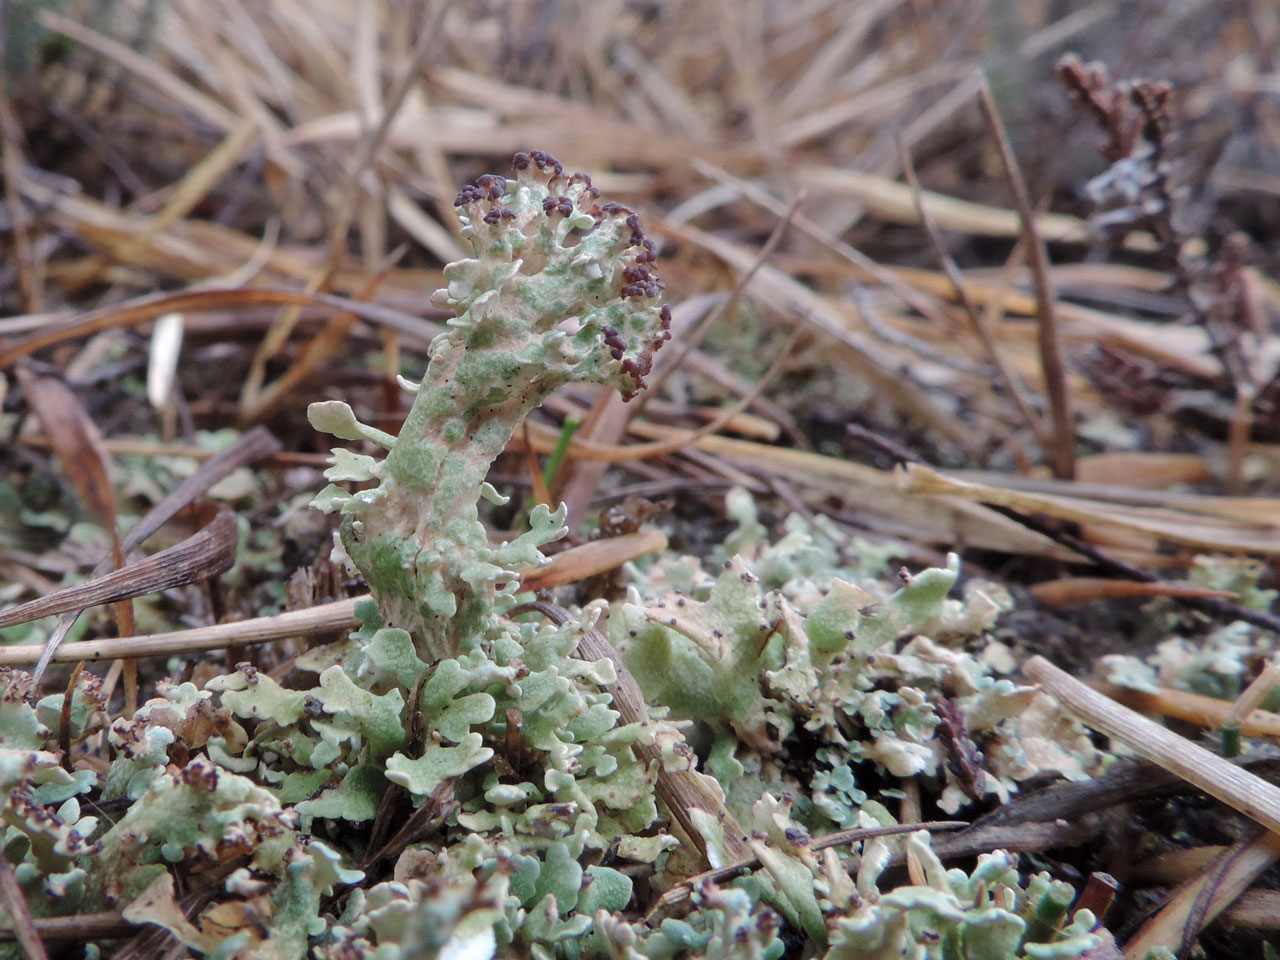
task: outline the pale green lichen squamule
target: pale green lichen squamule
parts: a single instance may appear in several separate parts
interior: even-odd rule
[[[313,426],[346,440],[369,439],[389,450],[384,460],[339,450],[325,476],[332,481],[378,481],[377,487],[352,494],[332,483],[314,501],[325,512],[341,511],[341,547],[369,584],[386,624],[409,630],[430,662],[466,650],[488,633],[498,596],[516,589],[515,568],[540,562],[539,546],[563,536],[564,514],[535,508],[528,534],[492,548],[476,512],[480,496],[498,496],[485,482],[487,471],[529,412],[560,386],[573,381],[614,386],[629,397],[642,388],[655,350],[669,337],[670,311],[659,302],[663,285],[655,270],[656,253],[633,211],[614,203],[598,203],[598,192],[585,174],[566,175],[556,159],[536,151],[515,154],[515,179],[487,174],[462,190],[455,202],[475,257],[450,264],[433,302],[456,311],[449,330],[431,343],[429,365],[398,437],[361,425],[344,402],[312,403],[308,415]]]

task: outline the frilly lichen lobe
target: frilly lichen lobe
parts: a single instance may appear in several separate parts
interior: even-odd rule
[[[613,385],[629,398],[644,387],[654,353],[669,336],[670,312],[662,303],[654,243],[644,235],[635,212],[616,203],[598,203],[599,193],[585,174],[566,175],[556,159],[536,151],[515,154],[515,179],[486,174],[460,192],[455,203],[475,256],[449,265],[433,302],[456,312],[448,331],[431,343],[429,365],[399,436],[391,439],[333,411],[334,404],[312,405],[312,423],[344,437],[364,437],[389,447],[385,461],[374,465],[346,456],[327,475],[331,480],[350,479],[353,462],[379,486],[350,496],[332,485],[316,499],[321,509],[342,511],[342,548],[367,581],[388,625],[409,630],[432,660],[458,653],[488,633],[498,595],[515,587],[511,563],[535,564],[542,559],[537,547],[562,535],[563,515],[545,513],[534,518],[535,531],[502,548],[490,549],[476,506],[487,471],[525,417],[554,390],[570,381]]]

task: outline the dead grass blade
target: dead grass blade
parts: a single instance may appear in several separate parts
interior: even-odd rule
[[[1212,598],[1235,599],[1238,595],[1230,591],[1211,589],[1184,582],[1154,582],[1088,577],[1067,577],[1033,584],[1029,589],[1039,602],[1050,607],[1083,602],[1103,598],[1144,598],[1160,596],[1182,598]]]
[[[417,81],[422,65],[439,40],[439,24],[454,0],[446,0],[435,8],[431,22],[422,29],[408,63],[403,66],[388,95],[386,105],[375,129],[365,132],[356,161],[347,170],[326,244],[324,262],[308,284],[309,291],[326,291],[342,259],[345,243],[363,191],[361,180],[383,146],[413,84]],[[249,423],[266,411],[283,394],[278,386],[266,396],[261,393],[268,362],[284,343],[298,318],[300,311],[296,305],[284,311],[268,331],[254,355],[240,395],[240,420]],[[339,319],[330,323],[331,335],[340,339],[351,322]]]
[[[680,431],[670,439],[629,446],[596,444],[575,439],[569,445],[568,454],[576,458],[595,461],[620,462],[660,456],[677,452],[722,429],[751,405],[782,370],[804,327],[800,323],[793,330],[788,340],[752,390],[708,423],[692,431]]]
[[[649,384],[649,392],[639,397],[640,411],[644,410],[648,400],[657,395],[670,376],[682,368],[689,357],[699,346],[715,323],[737,304],[746,291],[761,266],[765,264],[776,249],[796,215],[804,198],[803,191],[787,209],[773,229],[751,265],[741,272],[729,296],[718,301],[693,330],[682,334],[675,344],[675,355],[669,359],[665,353],[657,355],[657,369]]]
[[[1222,365],[1210,352],[1211,346],[1202,328],[1172,327],[1167,323],[1154,323],[1122,316],[1097,309],[1060,301],[1056,305],[1057,316],[1062,323],[1062,332],[1073,342],[1091,344],[1100,343],[1123,348],[1176,370],[1207,379],[1222,375]],[[1022,291],[1007,289],[1008,284],[976,281],[968,283],[969,293],[976,303],[989,306],[999,304],[1007,314],[1035,317],[1037,298]],[[941,273],[908,267],[897,267],[892,271],[905,282],[938,296],[952,297],[951,282]],[[1034,332],[1021,332],[1019,327],[1005,325],[1000,334],[1007,341],[1015,337],[1031,337]]]
[[[1127,943],[1123,954],[1124,960],[1145,960],[1158,946],[1182,956],[1199,932],[1233,902],[1265,871],[1280,859],[1280,835],[1270,830],[1262,830],[1238,841],[1216,858],[1201,875],[1181,886],[1162,910]]]
[[[278,378],[260,389],[249,390],[249,380],[241,394],[240,417],[242,422],[252,423],[268,415],[322,363],[331,357],[356,324],[358,317],[354,311],[344,310],[328,319],[319,334],[309,338],[301,353]],[[357,303],[369,300],[392,265],[390,261],[376,274],[368,278],[364,286],[355,297]],[[292,307],[288,311],[296,318],[297,307]],[[274,342],[274,326],[267,337]],[[265,374],[265,364],[261,369]]]
[[[118,523],[114,491],[108,468],[108,456],[103,448],[101,435],[75,395],[60,379],[37,376],[24,366],[18,366],[16,373],[32,412],[39,419],[64,471],[97,522],[110,536],[112,547],[111,563],[118,570],[125,566],[125,553]],[[134,633],[133,607],[126,596],[111,597],[118,635],[128,636]],[[130,661],[124,665],[126,710],[130,715],[137,704],[136,664]]]
[[[1041,477],[980,471],[955,471],[949,474],[953,479],[1038,494],[1082,497],[1107,503],[1169,508],[1207,516],[1280,525],[1280,499],[1272,497],[1238,497],[1192,494],[1158,489],[1163,486],[1203,482],[1211,478],[1202,458],[1190,458],[1184,463],[1161,464],[1157,456],[1150,472],[1139,456],[1121,456],[1114,466],[1124,473],[1123,482],[1109,481],[1118,474],[1108,464],[1097,474],[1105,478],[1097,483],[1081,480],[1065,482]]]
[[[414,84],[418,81],[422,68],[441,39],[440,26],[455,0],[445,0],[434,5],[430,22],[423,26],[408,61],[402,65],[388,93],[376,127],[362,136],[360,153],[347,172],[347,178],[340,195],[334,225],[330,231],[326,248],[326,267],[334,267],[340,261],[345,241],[361,191],[360,180],[381,149]]]
[[[263,427],[257,427],[238,438],[231,446],[202,463],[195,471],[148,511],[129,531],[122,544],[125,555],[137,548],[181,510],[234,470],[275,453],[280,447],[280,442]],[[44,673],[56,650],[81,613],[76,611],[62,618],[47,642],[33,672],[32,689],[38,690]],[[106,557],[95,566],[90,577],[99,577],[112,567],[112,558]]]
[[[960,481],[918,464],[908,464],[900,472],[900,487],[904,492],[963,498],[995,505],[1028,514],[1038,514],[1084,524],[1101,524],[1124,530],[1144,533],[1169,541],[1203,549],[1251,552],[1270,556],[1280,554],[1280,526],[1274,522],[1224,518],[1167,508],[1119,506],[1082,497],[1030,493],[992,485]]]
[[[155,321],[148,346],[148,356],[146,386],[148,400],[154,410],[162,412],[172,409],[170,401],[178,369],[185,325],[183,315],[175,313],[169,313],[161,316]]]
[[[1053,540],[976,503],[966,503],[951,497],[919,497],[899,490],[893,474],[839,458],[716,435],[699,437],[691,447],[731,462],[751,465],[757,471],[782,477],[854,505],[867,514],[890,518],[898,525],[895,535],[918,538],[920,542],[934,544],[965,544],[1004,552],[1078,561],[1081,555],[1056,545]],[[574,456],[586,459],[626,460],[639,446],[611,447],[578,442],[570,448]],[[532,423],[529,435],[539,453],[551,453],[558,438],[557,432],[543,424]],[[685,438],[690,431],[633,421],[631,430],[639,436]]]
[[[18,289],[23,309],[28,312],[39,311],[42,300],[41,284],[37,274],[28,221],[17,186],[24,161],[22,129],[14,112],[8,90],[9,82],[0,85],[0,170],[3,174],[5,207],[13,237],[13,256],[17,271]],[[8,77],[7,58],[4,50],[0,50],[0,76]]]
[[[1021,417],[1036,438],[1047,458],[1051,451],[1052,437],[1032,407],[1022,382],[1015,369],[1006,360],[991,331],[996,322],[988,322],[969,294],[966,283],[958,266],[946,250],[932,216],[922,199],[922,189],[918,180],[910,153],[899,140],[899,147],[904,173],[912,190],[921,224],[930,242],[935,256],[953,287],[954,295],[964,309]]]
[[[173,72],[164,68],[158,60],[141,55],[124,44],[50,10],[43,10],[37,15],[43,26],[117,62],[175,102],[190,110],[206,123],[225,132],[231,132],[238,124],[238,118],[223,106],[182,80]]]
[[[1140,690],[1108,683],[1095,683],[1095,688],[1117,702],[1139,712],[1173,718],[1211,730],[1221,730],[1232,717],[1236,703],[1182,690],[1160,688],[1154,691]],[[1280,714],[1254,709],[1238,720],[1241,735],[1247,737],[1267,737],[1280,740]]]
[[[220,509],[207,524],[190,537],[137,563],[116,570],[111,573],[59,591],[48,596],[0,612],[0,628],[64,612],[122,600],[204,580],[224,572],[233,565],[238,538],[238,527],[233,511]]]
[[[866,207],[872,215],[890,222],[913,226],[921,225],[915,199],[910,186],[885,176],[844,168],[812,166],[797,171],[797,181],[825,194],[855,200]],[[1018,211],[979,204],[925,190],[920,199],[940,228],[980,236],[1016,238],[1023,232]],[[1068,215],[1039,213],[1035,217],[1036,229],[1047,242],[1085,244],[1088,240],[1088,227],[1083,220]],[[1148,234],[1134,233],[1126,239],[1126,248],[1149,252],[1157,249],[1156,239]]]
[[[260,282],[309,281],[317,271],[313,260],[293,246],[273,249],[274,243],[264,243],[261,229],[248,233],[211,221],[188,217],[172,224],[168,230],[153,236],[151,243],[141,249],[130,246],[135,235],[149,226],[150,218],[140,213],[125,213],[92,198],[57,190],[28,176],[18,183],[23,198],[31,205],[46,211],[43,219],[51,230],[77,236],[87,247],[108,252],[119,263],[106,274],[112,280],[121,279],[130,284],[137,284],[141,270],[203,287],[228,288],[238,284],[233,280],[256,262],[269,279]],[[348,293],[363,281],[364,271],[336,270],[332,285],[336,291]],[[439,277],[435,271],[407,271],[400,286],[416,291],[421,289],[424,272],[433,282]],[[51,282],[77,270],[78,259],[56,261],[47,267]],[[32,323],[31,318],[20,318],[21,322]]]
[[[238,437],[233,444],[201,463],[196,470],[149,510],[130,530],[123,540],[126,553],[137,548],[179,512],[235,470],[271,456],[280,450],[281,444],[265,427],[258,426]],[[107,569],[105,561],[94,568],[94,576],[99,575]]]
[[[536,453],[532,445],[527,442],[528,422],[522,426],[526,441],[524,453],[525,457],[525,467],[529,475],[531,487],[531,503],[535,505],[545,505],[551,510],[553,502],[550,489],[543,475],[543,471],[538,462]]]
[[[900,270],[883,266],[865,254],[841,240],[808,217],[798,214],[758,185],[732,175],[710,164],[694,160],[695,168],[772,213],[784,224],[793,224],[798,230],[829,249],[848,264],[855,279],[880,284],[921,315],[934,323],[938,329],[946,329],[948,324],[937,304],[932,301],[930,295],[952,296],[951,289],[932,291],[923,285],[914,285],[905,279]],[[741,269],[739,257],[725,257],[726,261]],[[723,257],[719,251],[712,251]]]
[[[1280,788],[1178,735],[1094,690],[1039,656],[1033,656],[1023,667],[1023,674],[1039,685],[1088,726],[1103,733],[1276,833],[1280,833]]]
[[[942,410],[928,398],[928,394],[902,375],[902,356],[894,347],[881,345],[853,328],[852,311],[839,309],[830,301],[776,267],[759,265],[753,287],[754,300],[785,316],[802,318],[844,347],[840,354],[841,360],[854,374],[866,378],[900,410],[964,449],[973,440],[973,429]],[[738,270],[748,271],[756,261],[756,254],[721,237],[684,225],[665,225],[665,230],[700,246]]]
[[[101,435],[73,392],[60,379],[37,375],[25,366],[18,366],[16,374],[31,411],[40,422],[66,475],[98,524],[112,535],[118,538],[115,497],[107,466],[109,458],[103,449]]]
[[[608,463],[577,459],[568,448],[555,481],[556,498],[548,491],[548,504],[563,501],[567,510],[567,522],[573,530],[587,517],[588,506],[595,495],[608,468]],[[625,436],[629,425],[638,414],[635,403],[626,403],[617,391],[609,390],[599,392],[571,438],[604,445],[618,444]],[[535,451],[526,431],[525,440],[529,444],[531,457]],[[534,475],[535,491],[541,480],[540,475]]]
[[[242,123],[176,184],[163,208],[151,218],[110,257],[103,255],[95,256],[77,265],[76,270],[61,279],[69,290],[75,291],[99,279],[114,258],[127,262],[136,259],[138,252],[149,246],[154,238],[190,213],[233,166],[242,160],[245,153],[260,135],[259,126],[253,122]]]

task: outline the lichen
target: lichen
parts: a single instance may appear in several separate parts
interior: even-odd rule
[[[718,742],[712,758],[740,817],[765,788],[795,796],[803,816],[811,825],[848,826],[866,795],[857,786],[858,770],[869,764],[897,779],[925,775],[941,780],[940,806],[950,813],[988,793],[1007,801],[1021,780],[1049,771],[1077,780],[1097,771],[1103,759],[1079,724],[1062,713],[1048,697],[997,674],[980,652],[1001,605],[978,584],[970,584],[963,600],[950,597],[960,571],[954,555],[946,567],[899,573],[897,591],[861,573],[860,563],[844,561],[827,535],[794,516],[777,545],[743,538],[755,515],[744,503],[745,490],[728,497],[741,526],[728,543],[750,547],[752,566],[737,554],[725,560],[708,589],[702,576],[685,577],[696,589],[645,601],[646,584],[636,585],[612,619],[613,640],[649,698],[670,707],[673,715],[707,727]],[[809,782],[784,774],[792,743],[798,738],[820,741]],[[940,728],[939,706],[945,702],[956,718],[949,728]],[[771,590],[752,567],[770,571]],[[739,777],[749,781],[747,789],[734,789]]]
[[[1101,947],[1107,935],[1093,931],[1097,922],[1089,910],[1078,910],[1068,924],[1064,915],[1076,896],[1070,886],[1040,873],[1024,881],[1019,874],[1016,858],[1003,851],[980,855],[972,873],[946,868],[931,850],[928,833],[921,831],[907,838],[907,861],[912,883],[879,895],[873,885],[884,858],[863,854],[866,869],[857,876],[857,889],[872,894],[851,905],[834,924],[828,960],[971,958],[1055,960],[1081,957]]]
[[[911,884],[880,889],[894,840],[872,840],[843,852],[813,849],[813,832],[891,822],[896,782],[911,777],[948,812],[992,794],[1004,801],[1033,773],[1086,777],[1100,761],[1087,736],[1047,698],[998,674],[983,649],[1006,598],[974,581],[956,598],[960,562],[883,578],[893,547],[846,540],[829,519],[790,517],[774,542],[745,490],[731,491],[725,508],[738,527],[710,561],[671,554],[630,566],[627,602],[594,601],[549,624],[514,609],[518,569],[542,563],[541,547],[564,535],[564,509],[534,508],[526,533],[491,545],[476,504],[503,499],[484,477],[525,416],[556,387],[577,380],[636,393],[668,332],[653,248],[631,210],[600,200],[590,180],[538,152],[515,155],[515,177],[483,176],[456,199],[474,257],[448,266],[435,302],[456,312],[448,331],[435,340],[410,412],[397,436],[362,424],[346,404],[329,400],[309,408],[315,427],[386,453],[335,450],[315,507],[340,516],[334,552],[367,581],[373,599],[356,607],[361,626],[346,639],[299,654],[286,678],[244,664],[204,684],[160,684],[154,698],[104,730],[112,758],[106,770],[86,751],[65,770],[58,743],[94,735],[104,697],[88,678],[73,690],[68,731],[61,731],[63,694],[29,705],[22,675],[5,674],[0,710],[3,846],[38,915],[113,907],[132,922],[157,925],[190,950],[221,958],[529,957],[777,960],[788,939],[831,957],[1076,957],[1100,940],[1085,910],[1064,926],[1059,908],[1074,892],[1041,876],[1022,883],[1012,856],[996,851],[970,874],[942,868],[922,833],[905,841]],[[645,923],[639,909],[705,866],[699,856],[726,858],[725,825],[705,810],[691,810],[687,837],[656,787],[661,776],[687,775],[699,765],[688,732],[708,747],[702,769],[717,780],[731,814],[750,827],[754,867],[729,882],[692,881],[687,911]],[[620,681],[614,659],[583,660],[581,642],[597,628],[609,633],[650,702],[648,718],[625,723],[610,693]],[[84,815],[83,795],[126,808],[112,823]],[[195,907],[178,897],[173,877],[196,878],[203,898]]]
[[[414,404],[397,437],[362,426],[346,404],[334,400],[310,406],[312,424],[345,440],[368,440],[388,450],[383,461],[343,452],[326,475],[332,481],[377,479],[376,487],[351,494],[332,484],[315,499],[317,507],[342,514],[341,548],[369,585],[388,626],[408,630],[429,662],[463,653],[489,633],[495,610],[517,587],[515,567],[540,563],[539,547],[563,535],[564,513],[537,506],[530,517],[531,530],[510,542],[492,547],[476,513],[488,469],[530,411],[558,387],[570,382],[601,383],[631,396],[644,387],[654,353],[669,336],[670,312],[659,300],[663,285],[655,269],[655,249],[632,210],[613,202],[602,202],[586,174],[566,175],[556,159],[537,151],[515,155],[515,179],[487,174],[460,192],[455,203],[475,257],[450,264],[434,302],[457,313],[448,331],[431,343],[429,368],[413,389]]]

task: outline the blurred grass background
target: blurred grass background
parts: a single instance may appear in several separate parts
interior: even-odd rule
[[[8,338],[0,367],[28,354],[77,375],[93,366],[84,336],[109,337],[139,365],[160,309],[136,305],[140,298],[182,290],[207,296],[183,317],[186,340],[168,412],[152,413],[125,391],[99,400],[107,430],[174,432],[266,421],[305,452],[315,441],[302,419],[305,398],[353,394],[393,422],[400,410],[388,374],[419,371],[421,351],[442,317],[427,304],[443,264],[464,254],[451,206],[459,184],[506,165],[515,149],[543,148],[640,211],[659,244],[678,326],[696,347],[655,396],[685,408],[744,394],[798,325],[801,336],[778,382],[752,405],[796,446],[887,467],[893,459],[849,439],[849,423],[894,437],[934,464],[993,471],[1025,485],[1060,447],[1079,460],[1079,481],[1171,491],[1272,494],[1280,428],[1277,231],[1280,214],[1280,12],[1266,0],[1232,3],[770,0],[540,2],[15,0],[3,4],[5,96],[0,101],[5,203],[0,234],[0,335]],[[1121,231],[1097,231],[1083,186],[1108,168],[1096,119],[1055,80],[1054,65],[1068,51],[1106,63],[1112,78],[1146,77],[1171,82],[1168,215],[1177,243],[1162,241],[1143,220]],[[1053,551],[1041,540],[906,507],[887,480],[840,471],[801,499],[878,532],[938,546],[968,543],[1008,552]],[[1045,364],[1035,281],[994,131],[977,105],[984,76],[1026,183],[1053,266],[1047,271],[1062,356]],[[673,468],[706,479],[736,455],[764,474],[784,469],[773,447],[718,448],[716,468],[684,454],[625,470],[653,482]],[[1111,538],[1149,566],[1186,566],[1196,544],[1168,551],[1161,531]],[[253,299],[261,288],[370,301],[359,317],[314,304],[288,307]],[[1073,437],[1054,426],[1048,394],[1054,370],[1071,402]],[[1244,258],[1225,274],[1218,251],[1234,234]],[[1236,533],[1198,542],[1234,550],[1262,535]],[[955,259],[967,295],[961,298],[938,257]],[[791,468],[791,482],[814,481],[812,466]],[[1241,307],[1223,306],[1228,273]],[[711,330],[690,333],[713,309]]]

